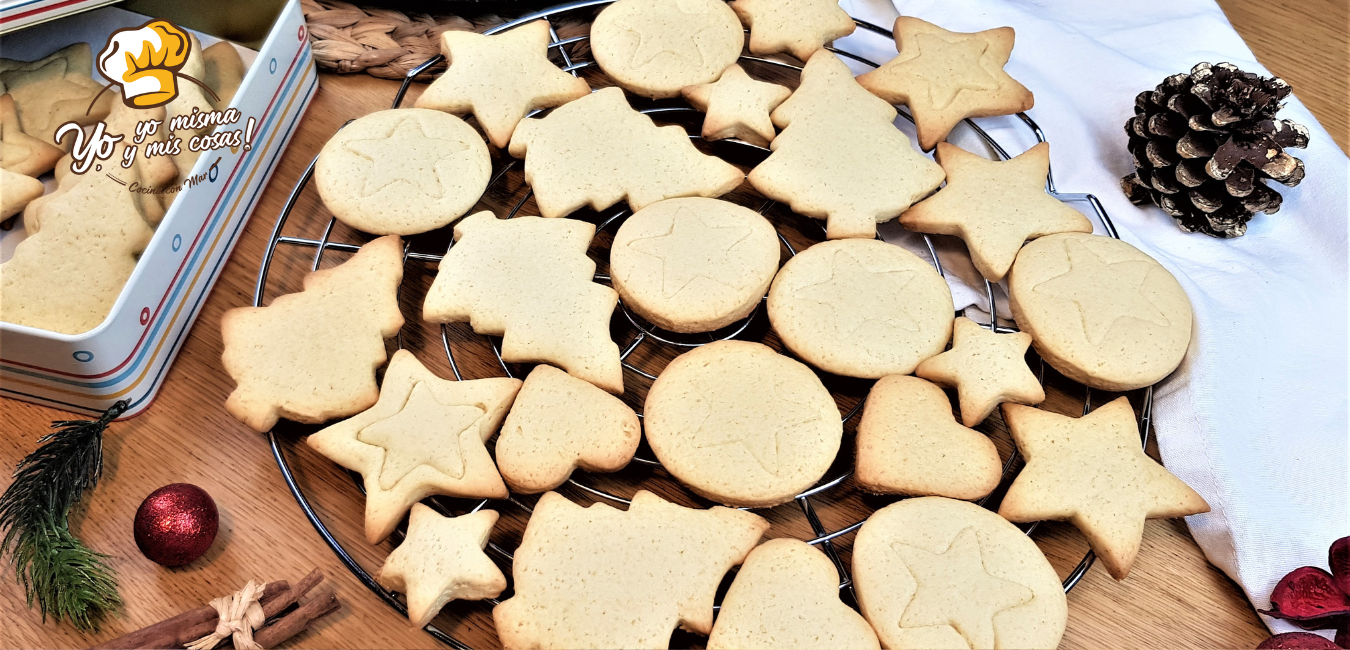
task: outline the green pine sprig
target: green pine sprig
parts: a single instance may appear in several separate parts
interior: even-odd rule
[[[0,542],[0,556],[8,553],[19,583],[24,588],[30,608],[36,601],[45,621],[49,614],[58,621],[67,620],[81,631],[96,630],[103,616],[121,606],[114,573],[105,561],[108,556],[92,551],[69,531],[68,516],[87,490],[92,490],[100,478],[102,467],[102,435],[108,424],[127,410],[127,401],[118,401],[97,420],[57,421],[51,424],[56,431],[40,439],[38,448],[19,463],[13,475],[14,481],[0,498],[0,530],[6,531]]]

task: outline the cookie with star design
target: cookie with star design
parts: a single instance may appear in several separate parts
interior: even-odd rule
[[[1043,388],[1026,363],[1025,354],[1032,341],[1032,336],[1024,332],[997,333],[963,316],[955,319],[952,348],[919,364],[915,371],[917,376],[957,390],[962,422],[966,427],[973,427],[980,423],[1001,403],[1008,402],[1030,405],[1040,404],[1046,398]]]
[[[590,30],[590,44],[595,61],[608,76],[626,90],[650,98],[677,97],[685,86],[712,82],[740,56],[744,42],[744,34],[739,19],[723,0],[619,0],[604,9],[595,19]]]
[[[896,19],[893,29],[898,55],[878,68],[858,77],[858,82],[874,94],[891,103],[908,105],[914,118],[921,147],[930,152],[962,119],[1012,114],[1031,109],[1034,103],[1033,94],[1004,71],[1013,47],[1015,34],[1011,27],[1001,27],[974,33],[952,32],[917,18],[902,16]]]
[[[766,219],[752,210],[724,201],[697,197],[671,199],[653,204],[633,214],[620,227],[610,248],[610,272],[613,283],[625,306],[657,326],[677,333],[711,332],[747,317],[759,304],[778,269],[780,254],[776,231]]]
[[[712,500],[729,506],[766,507],[786,502],[818,481],[833,462],[842,440],[841,416],[830,393],[808,367],[759,343],[729,340],[713,342],[682,354],[668,364],[649,389],[644,408],[644,423],[647,440],[661,465],[692,490]]]
[[[315,181],[323,202],[338,220],[356,229],[373,234],[410,235],[430,231],[456,221],[473,207],[488,185],[491,163],[487,146],[475,130],[458,117],[422,107],[379,111],[357,119],[335,134],[321,149],[315,168]]]
[[[1140,548],[1145,519],[1182,517],[1210,511],[1204,498],[1145,453],[1132,407],[1123,395],[1079,419],[1015,404],[1003,405],[1003,416],[1027,464],[1010,487],[999,508],[999,514],[1013,522],[1049,520],[1071,521],[1088,539],[1094,551],[1116,580],[1125,579]]]
[[[812,55],[837,39],[852,34],[857,24],[839,4],[838,0],[735,0],[729,4],[750,32],[748,47],[753,54],[789,53],[801,61],[807,61]]]
[[[1125,391],[1149,386],[1165,378],[1181,364],[1191,340],[1192,306],[1177,278],[1154,259],[1128,243],[1113,238],[1077,233],[1061,233],[1034,240],[1021,250],[1008,277],[1010,306],[1018,327],[1032,336],[1035,349],[1051,366],[1069,378],[1092,387],[1113,391]]]
[[[1027,240],[1060,232],[1092,233],[1093,226],[1084,215],[1046,192],[1045,185],[1050,163],[1048,143],[1042,142],[1017,157],[1001,162],[993,161],[945,142],[937,144],[936,157],[947,175],[947,183],[940,191],[903,212],[899,219],[902,226],[917,232],[958,236],[966,243],[973,264],[983,277],[992,282],[999,282],[1011,267],[1019,251]]]
[[[819,369],[848,377],[870,378],[911,373],[920,362],[943,351],[950,337],[954,308],[949,287],[932,266],[903,248],[878,240],[848,239],[817,243],[789,260],[778,273],[768,294],[767,312],[774,329],[792,353]]]
[[[862,416],[857,428],[856,481],[864,490],[876,494],[899,494],[913,496],[941,496],[966,500],[978,499],[990,494],[1002,477],[1002,466],[997,449],[989,436],[956,423],[947,396],[940,387],[916,377],[891,374],[878,380],[869,392]]]
[[[418,98],[414,106],[459,114],[472,113],[495,147],[506,149],[516,126],[530,111],[557,106],[589,94],[590,88],[586,81],[562,71],[548,59],[550,29],[548,21],[542,19],[493,35],[484,35],[469,31],[447,30],[441,34],[441,50],[450,65]]]
[[[736,138],[761,147],[767,146],[776,133],[770,114],[774,109],[791,95],[791,91],[783,86],[753,79],[738,65],[734,64],[727,68],[716,82],[689,86],[682,90],[682,94],[696,109],[705,113],[701,134],[705,140]]]
[[[354,416],[310,435],[305,442],[312,448],[339,465],[363,475],[366,498],[365,532],[368,543],[376,544],[386,539],[412,505],[431,495],[477,498],[507,498],[508,492],[485,445],[501,425],[523,382],[515,378],[498,378],[458,381],[442,379],[424,367],[410,351],[398,350],[390,361],[376,404]]]
[[[1000,516],[974,504],[941,497],[921,497],[900,501],[875,512],[859,531],[853,546],[853,576],[860,609],[886,648],[1057,648],[1067,623],[1067,601],[1057,573],[1032,539]]]
[[[381,585],[388,589],[406,594],[409,621],[415,629],[425,627],[445,605],[454,600],[480,600],[497,597],[507,588],[507,581],[500,569],[483,551],[499,515],[493,510],[480,510],[457,517],[444,517],[421,503],[412,505],[405,539],[387,557],[378,578]]]

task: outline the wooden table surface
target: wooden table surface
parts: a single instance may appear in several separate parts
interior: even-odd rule
[[[113,425],[107,437],[104,480],[72,520],[72,527],[93,549],[111,555],[127,606],[97,634],[82,635],[66,625],[44,624],[36,611],[28,609],[7,565],[0,579],[0,647],[82,647],[123,634],[236,590],[248,579],[297,579],[317,565],[326,572],[346,607],[291,643],[297,647],[439,647],[430,636],[413,628],[351,576],[310,526],[282,482],[265,439],[231,419],[221,406],[233,385],[220,368],[220,318],[224,310],[249,303],[259,259],[285,195],[322,144],[346,118],[386,106],[394,84],[367,77],[323,74],[317,95],[152,408],[143,416]],[[1063,648],[1219,647],[1252,648],[1268,634],[1236,585],[1207,563],[1181,521],[1149,521],[1139,558],[1128,580],[1118,583],[1097,566],[1069,596],[1070,618]],[[1270,69],[1287,79],[1344,149],[1347,145],[1345,1],[1227,0],[1221,3],[1259,58]],[[141,500],[154,489],[174,481],[196,483],[214,496],[221,514],[220,534],[207,556],[185,567],[170,570],[151,563],[137,551],[130,524]],[[299,428],[283,430],[287,454],[320,513],[366,569],[376,570],[393,543],[370,547],[360,539],[362,501],[347,476],[297,443]],[[51,420],[69,417],[65,412],[3,399],[0,403],[0,467],[12,468],[34,445]],[[488,647],[496,642],[485,604],[452,604],[436,622],[471,644]],[[1036,537],[1062,576],[1086,549],[1081,536],[1068,525],[1050,524]],[[836,530],[882,502],[852,494],[820,509],[826,527]],[[268,292],[294,291],[310,251],[291,250],[278,258],[279,279]],[[295,232],[317,235],[325,216],[311,190],[295,211]],[[772,535],[811,536],[802,517],[788,505],[771,511]],[[518,508],[506,507],[498,539],[510,548],[517,540],[525,518]],[[658,473],[646,470],[651,486],[688,506],[699,503]],[[415,345],[438,345],[435,333],[413,328],[406,335]],[[470,361],[462,366],[467,377],[488,376],[496,368]],[[443,356],[420,354],[442,376],[450,375]],[[1049,407],[1068,411],[1074,404],[1056,389]],[[451,336],[457,346],[482,345],[461,331]],[[412,273],[408,283],[424,287],[429,274]],[[993,432],[1007,454],[1006,431]],[[680,636],[676,642],[698,642],[694,637]],[[615,481],[614,491],[631,495]],[[849,540],[839,546],[847,558]]]

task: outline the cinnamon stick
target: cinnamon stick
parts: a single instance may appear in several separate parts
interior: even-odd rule
[[[341,606],[331,586],[324,586],[311,598],[302,603],[293,611],[254,633],[254,641],[264,648],[272,648],[284,642],[307,628],[315,621],[338,610]]]
[[[185,612],[155,624],[130,633],[96,646],[93,650],[181,648],[215,630],[219,617],[218,612],[208,604]],[[289,607],[324,579],[323,573],[316,568],[293,587],[285,580],[267,583],[259,602],[266,617],[272,617]]]

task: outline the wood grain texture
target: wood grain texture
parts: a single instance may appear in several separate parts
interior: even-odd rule
[[[105,479],[72,520],[73,529],[95,549],[111,555],[128,606],[97,634],[82,635],[66,625],[44,624],[36,611],[28,609],[8,567],[0,577],[0,647],[84,647],[148,625],[240,588],[248,579],[296,581],[317,566],[324,570],[346,607],[289,643],[294,647],[437,648],[433,638],[413,628],[347,572],[312,529],[284,486],[264,438],[228,417],[222,405],[233,384],[220,368],[220,317],[226,309],[249,304],[257,268],[271,228],[289,190],[319,148],[346,119],[386,107],[397,84],[368,77],[322,74],[319,91],[155,402],[145,415],[113,425],[107,437]],[[1070,621],[1062,648],[1253,647],[1267,634],[1238,588],[1206,561],[1180,521],[1150,521],[1146,527],[1143,547],[1130,578],[1118,583],[1096,567],[1070,595]],[[1329,33],[1324,16],[1344,11],[1344,0],[1239,2],[1222,3],[1264,63],[1289,81],[1329,129],[1339,122],[1344,137],[1344,74],[1330,75],[1317,50],[1344,42],[1344,34]],[[173,482],[195,482],[214,496],[221,514],[220,536],[206,557],[178,570],[159,567],[138,553],[130,526],[140,501],[154,489]],[[363,566],[375,572],[396,541],[372,547],[362,541],[362,500],[348,475],[298,442],[310,428],[284,426],[278,431],[300,481],[319,513]],[[31,451],[51,420],[69,417],[65,412],[3,399],[0,412],[0,467],[9,468]],[[450,377],[437,332],[413,317],[435,267],[410,263],[403,299],[409,322],[403,342],[436,372]],[[486,604],[455,602],[436,621],[470,645],[489,648],[497,643]],[[636,481],[681,504],[704,505],[659,470],[634,467],[614,476],[590,477],[595,486],[628,495]],[[821,501],[820,516],[830,531],[849,524],[889,501],[844,488]],[[1067,524],[1046,524],[1035,537],[1062,576],[1067,573],[1087,547],[1081,535]],[[448,330],[466,379],[501,374],[481,338],[459,324]],[[296,289],[311,260],[312,249],[280,248],[266,299]],[[286,234],[318,237],[328,216],[311,188],[300,200]],[[771,536],[811,536],[802,513],[790,504],[770,510]],[[494,541],[513,549],[526,522],[522,509],[505,504]],[[518,176],[486,203],[504,214],[526,191]],[[1047,408],[1070,413],[1081,403],[1062,386],[1052,384]],[[633,360],[644,367],[661,368],[670,352],[643,346]],[[985,426],[1007,456],[1007,433],[996,419]],[[862,388],[835,382],[846,408]],[[362,237],[338,227],[334,240],[359,242]],[[701,638],[677,632],[676,644],[700,644]],[[847,561],[852,535],[842,537],[838,548]],[[568,487],[565,494],[585,503],[586,494]],[[631,404],[641,404],[641,387],[626,396]],[[430,253],[445,242],[418,240]],[[736,200],[753,202],[753,192],[741,189]],[[330,252],[325,267],[346,257]],[[1285,5],[1304,18],[1291,23]]]

